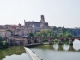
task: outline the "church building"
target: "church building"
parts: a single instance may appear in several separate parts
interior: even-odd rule
[[[45,18],[44,15],[41,15],[40,18],[40,22],[36,22],[32,21],[33,22],[26,22],[24,19],[24,23],[25,27],[36,27],[43,28],[48,27],[48,22],[45,22]]]

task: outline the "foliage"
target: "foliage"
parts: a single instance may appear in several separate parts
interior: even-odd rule
[[[29,36],[34,36],[39,37],[43,36],[41,37],[72,37],[73,36],[67,28],[62,27],[58,27],[54,26],[52,30],[48,29],[41,29],[40,32],[36,32],[35,34],[31,33],[30,32]],[[43,40],[46,41],[46,39]],[[55,41],[55,40],[54,39],[54,41]],[[56,41],[57,41],[57,40],[56,39]]]
[[[33,35],[38,37],[40,36],[49,37],[53,36],[51,37],[72,37],[72,35],[69,31],[69,30],[64,28],[58,27],[58,29],[55,25],[53,28],[53,30],[47,29],[41,29],[41,31],[39,32],[37,32]]]
[[[3,39],[0,35],[0,41],[4,40]]]
[[[37,43],[40,42],[36,39],[35,38],[34,43]]]
[[[20,36],[17,34],[13,35],[16,36]]]
[[[50,29],[41,29],[40,34],[41,32],[41,36],[50,36],[51,32]]]
[[[35,35],[33,33],[29,33],[29,36],[32,37]]]
[[[7,31],[12,32],[12,31],[8,29]]]
[[[72,37],[72,34],[70,32],[66,31],[64,34],[64,37]]]
[[[9,45],[9,43],[5,41],[4,41],[2,37],[0,37],[0,49],[7,48]]]
[[[43,41],[43,42],[47,42],[48,41],[45,37]]]
[[[5,41],[1,42],[3,43],[3,48],[7,48],[9,44],[7,44],[9,43]]]
[[[58,27],[58,28],[56,27],[56,32],[54,32],[54,35],[55,37],[72,37],[72,35],[68,29],[62,27]],[[54,29],[54,28],[53,28]],[[54,31],[54,30],[53,30]]]
[[[58,39],[54,39],[53,42],[58,42]]]
[[[56,36],[59,37],[63,37],[63,33],[60,33]]]
[[[54,31],[57,31],[57,27],[55,25],[53,28]]]
[[[39,37],[41,36],[41,33],[40,32],[36,32],[34,35],[34,36]]]

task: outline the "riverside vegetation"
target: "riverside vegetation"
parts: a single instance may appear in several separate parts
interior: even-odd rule
[[[68,29],[60,27],[58,27],[54,26],[52,30],[50,29],[41,29],[40,32],[32,33],[29,34],[30,37],[69,37],[73,37],[73,36]],[[52,40],[55,42],[58,42],[58,40],[56,39]],[[67,43],[66,39],[62,40],[66,43]],[[44,42],[48,40],[45,38],[43,41],[44,41]]]
[[[9,43],[5,41],[1,36],[0,38],[0,49],[3,49],[8,48],[9,44]]]

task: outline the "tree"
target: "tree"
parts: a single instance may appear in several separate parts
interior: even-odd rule
[[[5,31],[13,32],[12,31],[8,29],[8,30]]]
[[[30,38],[31,37],[34,37],[34,34],[33,33],[29,33]]]
[[[58,32],[62,32],[62,28],[60,27],[58,27]]]
[[[70,32],[66,31],[64,34],[64,37],[72,37],[72,34]]]
[[[3,44],[1,40],[0,43],[0,48],[2,48]]]
[[[55,25],[53,28],[53,31],[57,31],[57,27]]]
[[[3,41],[3,39],[0,35],[0,41]]]
[[[49,29],[41,29],[40,34],[41,32],[41,36],[50,36],[51,34],[51,30]]]
[[[3,43],[3,48],[7,48],[9,44],[7,44],[9,43],[5,41],[1,42]]]
[[[40,32],[36,32],[34,35],[34,36],[39,37],[41,36],[41,33]]]
[[[0,49],[5,48],[7,48],[9,46],[8,42],[4,41],[2,37],[0,37]]]
[[[63,37],[63,33],[60,33],[56,36],[59,37]]]
[[[13,35],[16,36],[20,36],[17,34]]]

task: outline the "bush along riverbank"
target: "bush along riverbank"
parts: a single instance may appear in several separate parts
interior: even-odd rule
[[[5,41],[1,36],[0,39],[0,49],[4,49],[9,47],[9,43]]]

